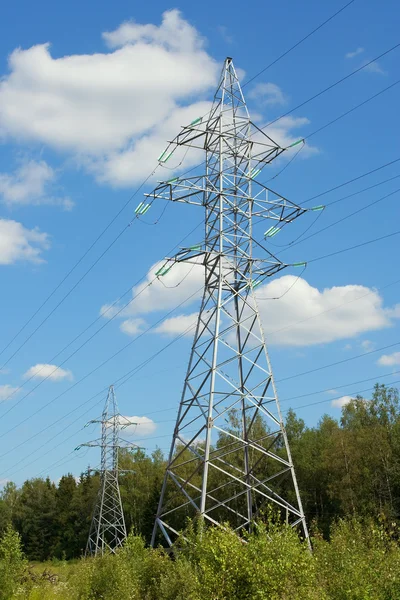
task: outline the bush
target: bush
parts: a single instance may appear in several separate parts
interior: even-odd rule
[[[329,599],[336,600],[400,600],[400,552],[398,544],[393,535],[381,525],[370,521],[365,522],[355,519],[349,521],[341,520],[332,528],[330,542],[316,538],[315,545],[315,557],[316,569],[322,585],[326,589]]]
[[[8,526],[5,531],[0,541],[0,600],[10,600],[16,592],[21,584],[23,574],[26,564],[24,556],[21,547],[21,543],[19,534],[13,530],[11,526]]]

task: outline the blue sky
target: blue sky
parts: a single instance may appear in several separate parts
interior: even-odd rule
[[[0,41],[0,315],[0,350],[4,347],[91,244],[154,167],[166,141],[182,125],[208,108],[224,58],[231,55],[245,82],[343,5],[316,2],[252,3],[251,11],[227,2],[178,5],[76,2],[64,3],[14,1],[3,8]],[[43,472],[56,480],[65,471],[78,472],[99,460],[94,450],[71,453],[78,444],[99,434],[94,428],[81,429],[85,422],[100,415],[105,387],[174,340],[197,307],[195,302],[169,315],[177,318],[133,341],[136,336],[199,288],[198,274],[192,273],[180,287],[170,290],[154,285],[110,323],[103,317],[54,362],[52,358],[99,315],[101,311],[142,278],[152,279],[155,264],[202,221],[197,207],[170,205],[155,226],[135,221],[31,339],[9,361],[0,374],[1,443],[0,480],[12,479],[18,482]],[[260,291],[260,303],[283,410],[291,406],[312,426],[325,413],[341,416],[331,398],[349,396],[374,384],[339,385],[388,374],[381,382],[397,381],[400,362],[399,346],[303,376],[292,376],[400,341],[400,285],[397,272],[397,236],[311,264],[281,301],[262,300],[283,293],[299,274],[292,269]],[[396,27],[400,10],[396,2],[357,1],[278,63],[244,88],[250,111],[262,126],[399,42]],[[269,185],[297,203],[399,157],[398,130],[398,87],[393,88],[312,138],[291,165]],[[183,336],[116,391],[122,415],[152,418],[130,438],[148,449],[168,448],[185,371],[191,336]],[[397,50],[270,128],[270,134],[286,142],[300,139],[397,80]],[[394,194],[376,205],[281,254],[287,262],[309,260],[398,230],[399,194]],[[48,303],[0,358],[3,365],[130,221],[141,196],[140,192]],[[309,235],[400,187],[400,177],[326,208]],[[326,204],[400,174],[400,162],[314,201]],[[308,228],[316,215],[304,215],[276,244],[286,244]],[[58,366],[97,328],[107,323],[103,330],[44,382],[50,364]],[[132,340],[132,345],[79,384],[80,379]],[[146,216],[149,223],[158,219],[164,207],[157,205]],[[288,161],[285,157],[266,173],[268,178],[277,174]],[[187,238],[189,244],[201,240],[201,226]],[[166,284],[176,284],[185,273],[172,272]],[[287,399],[325,389],[334,391],[291,400]],[[170,178],[170,172],[158,172],[157,178]],[[312,402],[321,402],[313,407],[300,408]]]

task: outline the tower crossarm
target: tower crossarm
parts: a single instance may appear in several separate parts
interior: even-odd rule
[[[308,208],[302,207],[261,183],[254,180],[251,172],[246,175],[240,175],[240,179],[247,180],[247,186],[238,187],[238,178],[229,177],[229,175],[224,176],[224,183],[223,194],[225,203],[231,208],[232,212],[248,216],[248,207],[250,207],[252,217],[261,217],[284,223],[289,223],[305,213],[322,209],[323,206]],[[160,182],[152,192],[144,195],[153,201],[159,199],[201,206],[210,206],[215,199],[221,192],[216,182],[209,176],[202,175],[189,178],[174,178],[165,182]]]

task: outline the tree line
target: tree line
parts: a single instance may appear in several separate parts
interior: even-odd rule
[[[383,523],[392,524],[400,521],[400,415],[398,390],[377,384],[370,399],[356,398],[344,406],[339,421],[325,414],[316,427],[309,427],[291,410],[287,413],[286,428],[307,520],[312,530],[321,532],[328,538],[333,522],[345,516],[379,519]],[[99,473],[82,473],[78,481],[72,474],[66,474],[56,484],[49,479],[37,478],[27,480],[19,487],[8,481],[0,495],[0,536],[10,524],[20,535],[23,549],[29,560],[45,561],[51,558],[68,559],[80,557],[85,549],[93,509],[99,485]],[[149,543],[166,462],[161,451],[157,450],[150,455],[139,449],[122,452],[120,458],[121,467],[126,471],[120,475],[120,486],[127,528]],[[232,428],[236,420],[232,415]]]

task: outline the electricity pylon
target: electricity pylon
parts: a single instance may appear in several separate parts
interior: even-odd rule
[[[119,434],[121,427],[121,416],[118,411],[116,398],[112,384],[108,391],[107,397],[101,419],[89,421],[91,423],[101,423],[101,439],[86,443],[78,447],[101,447],[100,485],[92,518],[85,554],[95,556],[109,551],[113,552],[122,545],[127,536],[126,528],[118,480],[119,471],[118,462],[118,454],[120,446]]]
[[[159,158],[159,163],[165,163],[180,145],[205,150],[205,173],[188,178],[175,178],[158,185],[148,198],[177,201],[202,206],[205,210],[205,239],[203,244],[181,250],[173,259],[168,259],[156,275],[162,278],[178,261],[204,265],[205,284],[186,376],[154,526],[152,546],[161,538],[171,547],[188,517],[199,515],[202,521],[217,525],[228,521],[238,530],[251,528],[252,522],[268,506],[274,505],[290,525],[301,527],[303,536],[309,543],[307,527],[287,437],[283,421],[255,295],[255,287],[287,266],[252,238],[253,218],[264,219],[268,222],[265,238],[271,237],[306,210],[255,181],[262,168],[288,149],[281,147],[252,123],[231,58],[227,57],[211,110],[206,118],[199,117],[181,131]],[[253,258],[254,243],[266,251],[264,259]]]

